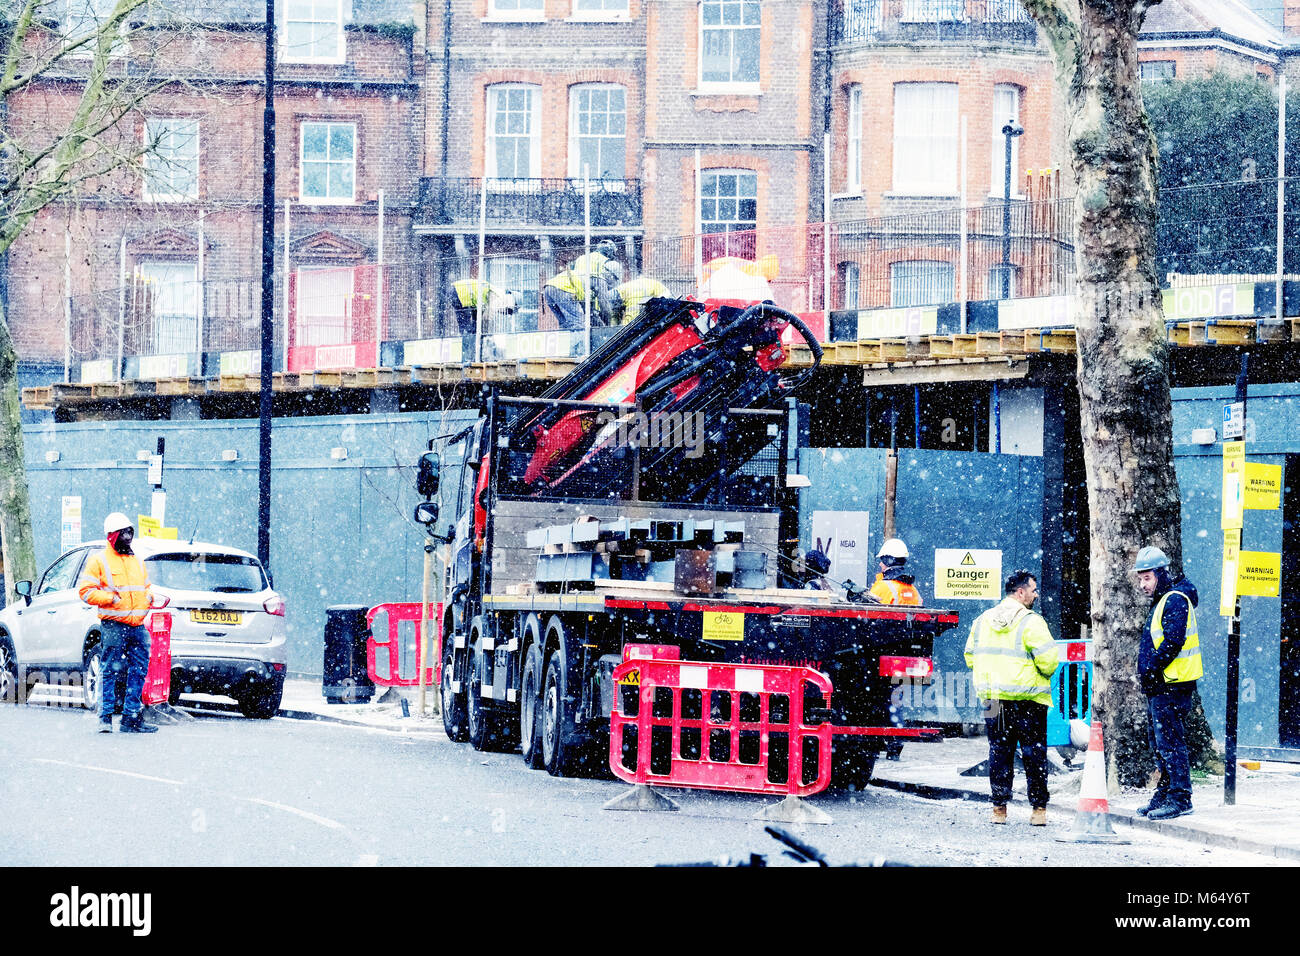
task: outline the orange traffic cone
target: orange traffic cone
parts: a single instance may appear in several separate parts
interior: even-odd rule
[[[1101,720],[1094,713],[1091,728],[1090,738],[1082,775],[1080,795],[1075,820],[1070,833],[1056,838],[1059,842],[1126,844],[1131,842],[1118,836],[1113,829],[1109,817]]]

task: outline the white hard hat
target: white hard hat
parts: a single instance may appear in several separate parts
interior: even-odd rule
[[[896,538],[892,538],[885,541],[878,553],[877,558],[884,558],[886,557],[907,560],[909,557],[909,553],[905,543],[900,539]]]
[[[104,534],[107,535],[133,527],[132,522],[123,514],[119,512],[110,513],[105,519],[104,524]]]

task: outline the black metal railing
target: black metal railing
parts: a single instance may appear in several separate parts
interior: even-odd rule
[[[912,42],[983,42],[1033,46],[1038,42],[1037,26],[1019,0],[836,0],[831,10],[833,44],[842,45]]]
[[[579,179],[489,179],[486,183],[485,221],[488,229],[582,228],[585,222],[584,181]],[[484,180],[477,178],[431,178],[421,179],[417,226],[476,226],[480,219]],[[639,180],[591,180],[590,185],[590,222],[593,227],[639,229],[642,223],[641,188]]]

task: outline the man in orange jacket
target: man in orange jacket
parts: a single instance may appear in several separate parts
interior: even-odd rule
[[[919,606],[924,603],[914,583],[914,577],[904,569],[910,553],[902,539],[891,538],[884,543],[878,554],[880,572],[868,593],[869,599],[874,603],[897,605]]]
[[[105,519],[104,530],[109,545],[88,560],[78,585],[78,592],[82,600],[96,607],[100,617],[102,670],[100,676],[99,733],[111,733],[118,679],[124,669],[126,673],[125,695],[120,731],[124,733],[153,733],[158,729],[143,722],[142,692],[150,661],[150,638],[143,623],[151,604],[151,590],[143,563],[132,553],[133,527],[125,515],[113,512]]]

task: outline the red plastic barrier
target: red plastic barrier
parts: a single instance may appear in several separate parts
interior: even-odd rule
[[[679,661],[679,648],[659,645],[626,645],[623,662],[613,673],[618,684],[610,726],[610,766],[615,775],[630,783],[805,796],[825,790],[831,780],[831,725],[804,723],[804,690],[812,684],[824,699],[818,706],[830,706],[831,682],[825,675],[807,667]],[[816,740],[817,774],[810,783],[803,780],[805,746]],[[639,683],[636,715],[624,714],[623,684]],[[683,716],[683,694],[698,691],[698,717]],[[671,712],[656,716],[656,691],[671,691]],[[629,752],[635,746],[635,769],[624,766],[625,743]],[[753,711],[755,702],[758,710],[746,718],[741,708]],[[782,737],[788,743],[783,747],[772,748]],[[669,733],[671,742],[666,751],[662,744]],[[635,728],[635,745],[630,738],[628,728]],[[745,737],[753,745],[742,753]],[[774,715],[773,704],[784,698]],[[697,709],[693,693],[690,710]]]
[[[420,637],[423,604],[419,602],[393,602],[375,606],[367,613],[367,623],[372,632],[367,641],[366,654],[368,675],[375,684],[381,686],[418,686],[418,651],[410,656],[410,675],[402,673],[399,629],[402,622],[414,622],[414,638],[417,648]],[[433,623],[434,640],[426,650],[426,685],[432,687],[437,685],[435,664],[440,658],[442,603],[430,604],[430,616]],[[382,614],[387,618],[387,641],[377,641],[373,635],[374,620]],[[387,649],[387,675],[378,675],[376,667],[380,647]]]
[[[171,650],[170,643],[172,618],[170,611],[153,611],[148,616],[146,626],[150,636],[150,659],[142,694],[142,700],[145,705],[160,705],[168,702],[170,693],[171,671]]]

